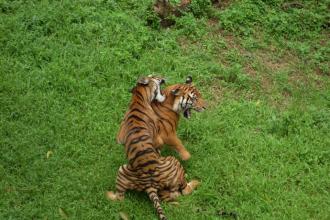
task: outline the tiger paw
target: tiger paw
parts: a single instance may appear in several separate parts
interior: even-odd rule
[[[186,160],[190,159],[191,156],[189,152],[187,151],[180,153],[180,156],[182,160]]]
[[[124,196],[118,194],[111,191],[107,191],[106,193],[106,197],[110,200],[114,201],[118,201],[119,199],[119,201],[124,199]]]
[[[200,184],[201,183],[197,180],[193,180],[188,183],[188,184],[192,190],[196,189]]]
[[[169,201],[169,204],[175,206],[179,206],[180,205],[179,202],[175,201],[171,201],[170,203]]]
[[[188,184],[187,182],[187,186],[182,190],[182,194],[184,195],[188,195],[191,194],[194,190],[195,189],[200,185],[200,182],[197,180],[194,180],[190,181]]]

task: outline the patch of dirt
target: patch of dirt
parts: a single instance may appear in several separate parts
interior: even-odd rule
[[[209,26],[217,26],[219,23],[218,19],[216,18],[210,18],[207,22]]]
[[[288,69],[298,61],[298,59],[294,56],[291,54],[287,53],[281,57],[279,58],[277,57],[276,59],[276,49],[272,47],[268,48],[270,49],[264,50],[260,50],[256,52],[256,55],[259,61],[269,70],[273,72],[276,71]]]
[[[233,48],[238,50],[242,55],[247,55],[250,53],[248,52],[238,43],[237,44],[237,40],[236,40],[234,35],[223,34],[222,32],[222,35],[227,43],[229,48]]]
[[[328,72],[324,70],[323,71],[320,67],[316,67],[314,70],[315,74],[319,77],[328,77],[330,76],[330,72]],[[328,62],[327,65],[330,66],[330,62]]]
[[[289,87],[299,89],[310,86],[317,87],[323,87],[324,83],[321,79],[325,76],[320,70],[316,70],[316,74],[311,78],[310,74],[306,74],[306,70],[301,70],[302,66],[302,61],[296,56],[289,51],[284,51],[279,49],[272,45],[254,50],[252,52],[245,48],[235,36],[227,33],[219,28],[217,19],[208,19],[208,25],[210,29],[208,34],[198,41],[192,41],[186,38],[182,38],[178,39],[178,43],[184,51],[188,53],[191,46],[199,48],[203,51],[203,41],[211,39],[222,44],[215,50],[214,59],[224,67],[228,67],[233,64],[233,61],[228,59],[226,55],[232,50],[236,50],[236,53],[240,54],[243,61],[242,63],[244,71],[252,81],[256,82],[249,91],[245,90],[239,91],[239,89],[225,88],[221,88],[221,77],[206,85],[212,96],[212,101],[209,102],[210,106],[215,106],[220,103],[224,95],[229,95],[235,97],[243,97],[249,100],[258,100],[261,93],[268,100],[269,104],[279,109],[285,109],[290,105],[292,98],[291,89],[285,90],[276,84],[276,74],[281,74],[281,72],[288,74],[288,81]],[[255,38],[258,40],[258,36]]]
[[[291,102],[291,96],[283,96],[279,99],[274,99],[270,100],[271,105],[277,109],[283,111],[287,109]]]
[[[298,72],[295,72],[291,74],[290,75],[288,79],[288,82],[292,85],[296,87],[307,85],[309,83],[307,78],[308,77],[304,76]]]
[[[154,12],[160,17],[161,21],[160,23],[162,27],[167,27],[171,26],[175,24],[175,20],[171,17],[174,16],[179,17],[183,15],[183,12],[187,9],[191,2],[191,0],[181,0],[181,2],[179,4],[173,5],[168,1],[158,0],[154,3],[153,8]]]
[[[243,56],[248,57],[252,57],[252,59],[257,59],[257,61],[269,71],[277,71],[287,69],[294,65],[298,62],[298,59],[293,55],[287,52],[282,56],[280,58],[276,57],[277,53],[278,53],[275,47],[274,46],[270,46],[266,49],[260,49],[252,53],[246,50],[243,46],[239,44],[234,35],[229,35],[224,33],[220,31],[221,36],[224,38],[228,46],[228,48],[233,48],[239,51],[239,53]],[[246,69],[248,74],[252,76],[256,76],[255,71],[249,64],[246,64],[245,69]]]
[[[220,9],[223,9],[229,6],[232,1],[233,0],[211,0],[213,6]]]
[[[244,66],[244,71],[252,78],[256,78],[257,76],[257,71],[249,64],[248,64]]]
[[[262,76],[261,79],[261,86],[264,91],[268,94],[270,94],[273,89],[273,81],[267,77],[266,76]]]
[[[213,108],[214,107],[220,103],[222,99],[224,94],[224,90],[221,86],[219,81],[218,81],[214,83],[209,87],[209,91],[210,89],[212,99],[208,101],[208,104],[209,108]]]
[[[178,42],[181,47],[181,48],[185,50],[189,48],[190,44],[189,40],[188,39],[184,37],[180,37],[178,40]]]
[[[315,72],[318,76],[323,76],[323,71],[318,67],[316,67]]]
[[[316,70],[315,73],[315,75],[312,74],[308,75],[304,74],[306,73],[302,73],[298,70],[289,75],[288,83],[296,88],[303,88],[312,87],[318,89],[324,89],[326,86],[326,84],[323,78],[325,76],[321,75],[321,76],[317,74]]]

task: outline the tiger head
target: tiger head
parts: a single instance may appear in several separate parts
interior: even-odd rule
[[[192,83],[192,77],[188,76],[185,83],[181,84],[177,84],[169,87],[165,89],[170,89],[170,94],[175,97],[173,103],[172,108],[173,110],[178,113],[182,112],[184,117],[189,119],[191,116],[191,111],[192,109],[198,112],[201,112],[205,110],[207,105],[205,101],[202,98],[200,93]]]
[[[161,77],[158,77],[150,75],[146,77],[140,77],[137,82],[137,84],[131,91],[131,93],[141,94],[141,92],[138,92],[138,88],[144,87],[145,89],[143,90],[146,94],[148,97],[150,102],[154,101],[152,100],[157,100],[158,102],[162,102],[165,100],[165,96],[162,94],[160,89],[161,85],[165,83],[165,79]]]

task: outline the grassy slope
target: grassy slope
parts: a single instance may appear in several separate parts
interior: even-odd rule
[[[108,189],[114,189],[116,172],[119,166],[126,162],[121,146],[114,142],[120,120],[127,107],[130,97],[128,90],[139,75],[154,72],[162,73],[173,83],[182,81],[189,72],[194,78],[196,84],[209,102],[210,108],[204,113],[194,115],[190,121],[181,120],[179,135],[193,155],[191,160],[183,163],[189,178],[199,178],[202,182],[201,187],[191,196],[180,198],[178,207],[168,204],[163,205],[169,219],[218,219],[218,210],[236,211],[242,219],[329,219],[330,153],[329,126],[330,122],[329,65],[329,32],[324,28],[328,1],[306,1],[304,9],[282,10],[280,1],[266,1],[253,4],[252,1],[236,1],[222,10],[211,10],[203,0],[195,1],[191,12],[179,19],[175,27],[164,30],[158,29],[154,18],[154,29],[145,25],[146,17],[153,17],[147,10],[151,1],[109,1],[46,1],[25,3],[21,1],[0,1],[0,191],[0,219],[115,219],[121,210],[135,219],[155,219],[156,215],[149,201],[143,193],[129,192],[124,202],[112,203],[105,199],[104,192]],[[164,154],[176,154],[167,150]],[[47,158],[48,151],[54,153]]]

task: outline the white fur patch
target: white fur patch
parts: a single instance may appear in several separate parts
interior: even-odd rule
[[[157,93],[156,100],[159,102],[163,102],[165,100],[165,96],[159,93]]]
[[[180,105],[182,101],[183,97],[180,97],[180,99],[176,99],[173,106],[173,109],[175,112],[179,112],[181,107],[181,105]]]
[[[156,81],[158,80],[153,80],[155,83],[157,88],[156,89],[156,97],[153,97],[159,102],[163,102],[165,100],[165,96],[161,94],[160,89],[160,82]]]

